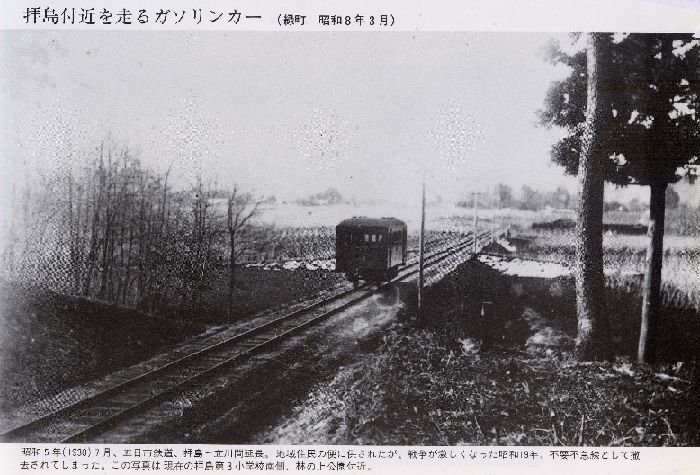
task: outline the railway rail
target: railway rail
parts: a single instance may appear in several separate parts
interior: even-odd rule
[[[103,433],[123,420],[138,414],[186,389],[228,371],[252,356],[368,298],[378,290],[396,282],[404,281],[418,273],[418,262],[414,259],[401,269],[396,277],[387,283],[377,286],[366,284],[354,289],[345,289],[326,298],[214,343],[132,377],[117,379],[112,386],[0,434],[0,439],[6,442],[19,441],[46,442],[84,442],[97,435]],[[426,256],[425,265],[429,268],[448,258],[453,254],[472,248],[474,235],[453,244],[448,244]],[[477,239],[484,239],[490,232],[478,233]]]

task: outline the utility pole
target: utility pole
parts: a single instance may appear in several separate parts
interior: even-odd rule
[[[478,211],[477,196],[478,192],[475,190],[473,193],[474,215],[473,216],[473,254],[476,255],[478,250],[477,235]]]
[[[422,184],[422,193],[421,216],[421,222],[419,242],[419,272],[418,295],[418,307],[419,315],[422,319],[422,293],[424,285],[424,262],[425,240],[425,176],[424,174]]]
[[[495,243],[498,238],[498,234],[502,225],[502,219],[501,210],[502,206],[500,196],[498,192],[497,188],[493,187],[496,192],[498,197],[497,214],[492,220],[492,224],[491,229],[492,229],[491,236],[491,242]]]
[[[500,192],[499,194],[498,209],[499,215],[498,220],[498,233],[501,234],[503,233],[503,209],[501,197]]]

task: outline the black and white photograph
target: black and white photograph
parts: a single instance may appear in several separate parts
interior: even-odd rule
[[[700,39],[691,33],[443,31],[332,32],[28,30],[0,31],[0,380],[0,441],[42,443],[436,446],[683,447],[700,445],[700,184],[696,184],[700,151]]]

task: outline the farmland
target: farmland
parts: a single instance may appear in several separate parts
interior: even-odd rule
[[[666,236],[664,243],[664,256],[662,278],[662,291],[665,302],[681,308],[693,308],[700,311],[700,277],[698,273],[700,266],[700,250],[697,245],[697,238],[689,236],[672,236]],[[604,237],[604,263],[607,282],[611,288],[622,288],[639,295],[645,263],[648,238],[644,236],[635,236],[610,234]],[[519,236],[527,240],[522,255],[537,260],[556,262],[572,266],[575,252],[574,243],[574,231],[522,231]]]

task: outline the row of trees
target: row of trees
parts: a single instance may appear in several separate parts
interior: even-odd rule
[[[53,177],[43,177],[36,193],[26,190],[20,198],[4,260],[5,267],[13,278],[49,286],[65,292],[134,307],[149,312],[160,312],[172,303],[197,309],[218,274],[217,269],[228,265],[230,279],[228,306],[229,314],[233,305],[235,266],[238,258],[248,249],[266,245],[262,227],[253,225],[261,201],[235,187],[228,191],[217,188],[216,184],[196,177],[190,189],[178,192],[169,182],[169,173],[156,173],[144,167],[128,149],[102,144],[88,166],[67,170]]]
[[[500,208],[509,208],[536,211],[548,208],[561,209],[576,209],[577,198],[561,186],[552,191],[544,192],[534,189],[524,184],[517,196],[509,185],[498,183],[492,192],[478,193],[478,203],[480,207],[495,209]],[[636,212],[641,212],[649,209],[648,205],[642,202],[636,197],[625,203],[614,200],[604,202],[604,211],[615,211],[620,210]],[[667,209],[677,209],[682,206],[680,196],[673,188],[667,187],[665,199]],[[459,200],[456,205],[469,208],[473,206],[473,197]]]
[[[540,210],[549,207],[557,209],[567,209],[572,207],[575,203],[575,199],[564,187],[557,187],[554,191],[546,192],[542,192],[534,189],[527,185],[522,186],[518,197],[510,186],[499,182],[492,191],[485,193],[480,192],[478,195],[478,203],[480,207],[495,209],[500,208],[511,208],[525,210]],[[466,197],[456,203],[458,206],[467,207],[473,207],[473,197]]]
[[[552,148],[552,159],[579,179],[577,264],[578,352],[582,359],[610,358],[612,352],[609,336],[610,325],[605,307],[602,244],[603,190],[605,181],[623,185],[636,184],[650,187],[650,222],[638,358],[640,362],[654,361],[657,335],[663,246],[666,192],[668,185],[686,176],[694,180],[697,161],[700,155],[700,59],[700,41],[689,35],[657,34],[634,34],[618,36],[602,33],[587,34],[587,46],[584,51],[569,55],[553,43],[548,51],[551,62],[568,65],[572,71],[566,79],[552,83],[539,118],[544,125],[562,127],[569,133]]]
[[[604,211],[611,211],[620,210],[636,212],[644,211],[648,209],[648,206],[637,198],[634,198],[625,203],[614,200],[605,202],[604,207]],[[666,191],[665,201],[667,209],[678,209],[681,205],[680,195],[672,188],[668,187]],[[683,205],[687,208],[686,204]]]
[[[575,204],[575,199],[571,196],[567,190],[562,187],[557,187],[557,189],[551,192],[541,192],[524,185],[521,192],[522,198],[518,205],[519,209],[534,210],[542,209],[548,207],[559,209],[565,209],[569,208]]]

